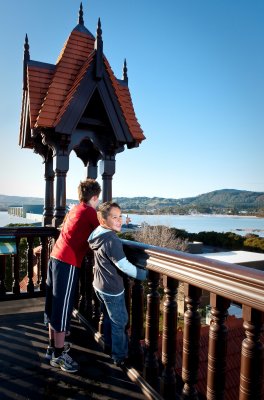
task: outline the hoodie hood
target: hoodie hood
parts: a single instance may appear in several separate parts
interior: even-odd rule
[[[107,229],[101,226],[98,226],[90,235],[88,239],[88,241],[89,245],[92,250],[96,250],[96,249],[100,248],[107,238],[108,236],[112,236],[113,231],[109,229]]]

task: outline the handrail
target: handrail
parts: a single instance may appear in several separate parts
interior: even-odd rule
[[[236,388],[240,400],[263,400],[263,353],[264,349],[262,336],[264,317],[264,271],[211,259],[202,256],[126,240],[122,240],[126,255],[131,262],[141,268],[146,268],[149,272],[148,278],[144,285],[139,281],[125,280],[126,290],[126,303],[129,310],[130,354],[133,366],[142,372],[143,377],[154,390],[161,394],[164,399],[178,398],[179,393],[184,400],[199,400],[199,392],[205,395],[204,388],[200,385],[198,377],[199,366],[200,338],[202,327],[200,310],[201,298],[203,290],[210,293],[211,324],[209,328],[208,347],[207,382],[206,395],[207,400],[223,400],[226,394],[225,383],[226,377],[228,330],[226,322],[231,301],[242,305],[242,315],[245,338],[240,340],[241,349],[240,374],[240,382],[236,379]],[[0,229],[0,236],[15,235],[17,247],[24,236],[27,240],[26,260],[27,266],[27,293],[21,293],[19,286],[20,253],[11,256],[13,277],[12,294],[5,289],[5,257],[0,257],[0,300],[45,295],[45,285],[47,265],[50,251],[59,231],[52,227],[9,227]],[[81,269],[79,302],[76,306],[79,314],[94,326],[103,344],[103,320],[100,315],[98,300],[94,296],[92,285],[93,275],[93,260],[89,252],[85,258]],[[38,265],[38,282],[39,288],[36,292],[33,283],[33,257],[35,237],[39,238],[42,248]],[[184,291],[185,307],[183,333],[178,332],[178,305],[179,283],[184,283]],[[144,289],[148,286],[148,295],[144,299]],[[182,335],[182,345],[176,340]],[[161,286],[163,295],[162,303],[160,300]],[[160,313],[162,313],[162,330],[160,324]],[[147,396],[154,399],[153,393]],[[238,324],[242,328],[242,320]],[[176,372],[176,363],[179,367]],[[162,377],[160,375],[162,364]]]
[[[258,270],[235,264],[223,262],[206,258],[199,255],[190,254],[179,251],[144,244],[127,240],[122,240],[126,252],[130,261],[135,263],[137,266],[146,267],[151,270],[178,280],[187,283],[229,299],[236,302],[252,307],[264,312],[264,271]]]
[[[14,298],[36,296],[45,294],[46,286],[46,277],[48,260],[53,240],[58,237],[58,230],[53,227],[18,226],[13,227],[0,227],[0,238],[8,236],[15,237],[16,251],[7,255],[0,255],[0,300],[10,300]],[[25,238],[27,243],[26,250],[21,252],[25,254],[21,254],[20,244],[22,238]],[[21,279],[21,259],[23,258],[24,271],[26,280],[22,284]],[[36,242],[41,245],[41,250],[40,254],[36,254],[37,259],[34,258]],[[8,287],[6,287],[7,275],[7,270],[8,272],[9,280]],[[24,285],[26,285],[26,294],[25,292]],[[12,283],[12,289],[9,288]]]
[[[17,237],[27,237],[48,236],[52,237],[57,236],[58,232],[57,228],[49,226],[44,227],[28,226],[20,226],[12,227],[6,226],[8,227],[0,227],[0,237],[2,236],[9,235],[13,235]]]

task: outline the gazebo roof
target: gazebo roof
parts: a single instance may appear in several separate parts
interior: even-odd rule
[[[71,134],[83,116],[87,106],[96,93],[110,121],[119,141],[131,147],[137,146],[145,137],[136,117],[128,85],[126,60],[124,66],[122,80],[116,78],[102,50],[101,24],[99,19],[96,39],[83,24],[81,4],[78,24],[69,35],[55,65],[30,60],[28,40],[26,35],[24,58],[24,82],[23,103],[22,107],[19,144],[23,147],[30,148],[35,147],[32,139],[39,130],[50,129],[55,132]]]

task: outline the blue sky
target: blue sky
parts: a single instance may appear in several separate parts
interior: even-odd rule
[[[189,197],[219,189],[229,188],[254,191],[264,191],[263,165],[264,159],[264,0],[166,0],[162,2],[155,0],[83,0],[85,26],[95,35],[98,17],[101,18],[105,54],[117,78],[121,78],[123,61],[127,59],[129,85],[136,114],[147,139],[136,149],[126,150],[116,156],[116,172],[113,178],[113,196],[133,197],[137,196],[177,198]],[[10,3],[2,0],[0,4],[0,116],[1,120],[0,175],[0,194],[43,197],[45,185],[42,158],[28,149],[20,149],[18,143],[22,93],[22,66],[24,41],[26,32],[29,39],[31,59],[54,64],[67,38],[77,23],[80,0],[57,1],[14,0]],[[77,199],[77,188],[79,181],[85,178],[85,168],[79,159],[73,154],[70,159],[70,169],[67,180],[67,198]]]

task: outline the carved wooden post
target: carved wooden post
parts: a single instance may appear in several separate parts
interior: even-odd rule
[[[140,341],[143,337],[144,310],[144,291],[143,286],[141,281],[135,280],[132,289],[132,317],[130,345],[130,359],[133,366],[137,369],[141,371],[143,368],[143,349]]]
[[[123,282],[124,280],[125,296],[125,302],[128,315],[128,320],[126,328],[127,332],[128,331],[130,327],[130,316],[131,298],[131,280],[128,276],[124,275]]]
[[[202,293],[201,289],[185,283],[184,288],[185,300],[187,309],[184,315],[184,324],[183,347],[182,377],[184,384],[182,392],[182,399],[194,400],[198,400],[198,394],[195,386],[198,378],[200,338],[200,332],[201,326],[200,319],[200,315],[197,309],[200,303],[200,298]]]
[[[104,202],[113,200],[112,199],[112,178],[115,172],[115,161],[114,157],[109,156],[109,158],[107,158],[101,161],[100,166],[100,171],[102,178],[102,201]]]
[[[92,311],[92,323],[95,328],[99,331],[99,322],[101,314],[101,308],[100,302],[95,293],[93,287],[92,290],[92,302],[93,306]]]
[[[61,150],[61,154],[56,155],[56,161],[55,176],[56,184],[55,209],[53,221],[53,226],[58,227],[62,223],[66,213],[66,177],[69,167],[69,156],[67,153],[65,156]]]
[[[5,255],[1,255],[0,258],[0,296],[4,296],[6,293],[5,278],[6,280],[6,257]]]
[[[45,175],[44,175],[46,183],[45,190],[44,206],[43,219],[43,226],[52,225],[54,206],[54,174],[55,176],[53,169],[53,157],[51,151],[49,151],[48,154],[47,158],[45,161]]]
[[[32,237],[28,237],[27,240],[27,246],[28,244],[27,253],[28,269],[27,274],[28,278],[27,291],[29,293],[34,293],[33,273],[33,239]]]
[[[160,296],[158,290],[157,290],[159,286],[160,274],[150,270],[148,284],[150,292],[147,296],[146,328],[145,343],[146,349],[146,353],[143,373],[145,378],[154,388],[158,388],[158,374],[159,366],[157,357],[156,353],[158,349],[159,329],[160,303]]]
[[[161,393],[164,398],[169,399],[175,399],[176,389],[176,377],[175,373],[176,357],[177,329],[177,301],[176,297],[177,293],[178,282],[174,279],[164,276],[163,279],[163,284],[164,288],[165,298],[163,305],[163,323],[162,346],[162,362],[164,367],[161,382]]]
[[[90,160],[89,162],[88,160],[87,167],[87,178],[96,179],[97,179],[98,173],[98,168],[97,163]]]
[[[92,284],[93,278],[93,269],[94,261],[93,254],[87,253],[82,263],[80,274],[80,288],[79,305],[79,309],[82,314],[86,317],[88,321],[92,321],[93,315],[93,294],[94,292]]]
[[[239,400],[263,400],[262,391],[264,383],[263,382],[264,347],[260,340],[260,336],[263,331],[264,313],[262,312],[247,306],[243,306],[243,315],[246,338],[242,342],[241,360],[240,383]]]
[[[212,319],[209,332],[208,368],[207,377],[207,400],[220,400],[224,399],[225,388],[226,366],[227,342],[227,328],[224,323],[228,314],[228,309],[231,301],[215,294],[211,293],[210,296],[210,304],[212,307],[211,311]]]
[[[41,254],[41,259],[40,266],[41,270],[40,279],[40,290],[45,292],[46,288],[46,284],[47,270],[49,254],[48,253],[48,238],[46,237],[41,237],[41,247],[42,245]]]
[[[20,238],[16,237],[16,240],[17,254],[12,256],[12,261],[13,279],[12,292],[15,294],[20,294],[19,276],[20,266],[20,254],[19,250]]]

